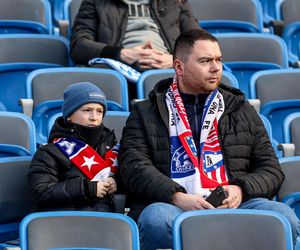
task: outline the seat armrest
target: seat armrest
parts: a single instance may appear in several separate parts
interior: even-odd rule
[[[33,99],[25,99],[21,98],[23,99],[19,99],[19,104],[22,108],[22,112],[31,118],[32,118],[33,106]]]
[[[58,23],[59,31],[59,35],[63,36],[67,38],[68,38],[69,28],[69,21],[67,20],[58,20],[57,23]]]
[[[249,104],[253,106],[258,113],[260,112],[261,103],[259,99],[248,99],[247,102],[248,100]]]
[[[279,150],[283,152],[283,157],[295,156],[295,144],[289,143],[281,143],[277,145],[277,147]]]

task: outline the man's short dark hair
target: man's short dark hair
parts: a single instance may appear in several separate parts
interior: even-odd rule
[[[199,28],[200,29],[192,29],[182,33],[176,40],[175,43],[173,57],[174,61],[177,58],[181,60],[185,60],[190,54],[196,41],[201,40],[208,40],[214,42],[218,42],[217,38],[210,33],[204,30]]]

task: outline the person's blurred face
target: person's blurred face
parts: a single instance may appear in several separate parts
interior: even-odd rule
[[[190,55],[189,54],[184,62],[178,59],[174,60],[174,65],[178,78],[179,89],[184,93],[189,94],[211,93],[213,91],[217,88],[221,80],[222,74],[222,64],[221,60],[222,56],[218,43],[208,40],[200,40],[195,42],[194,46]]]
[[[73,123],[81,125],[93,127],[98,126],[102,123],[104,111],[104,109],[102,105],[98,103],[88,103],[84,105],[83,105],[72,114],[67,120]]]

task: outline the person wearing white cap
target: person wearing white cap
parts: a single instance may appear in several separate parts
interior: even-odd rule
[[[33,211],[58,210],[80,210],[103,211],[114,212],[114,206],[112,194],[116,192],[119,185],[117,160],[118,146],[114,132],[104,126],[102,122],[107,108],[105,95],[98,87],[91,83],[87,82],[81,82],[70,85],[64,92],[63,115],[56,120],[52,128],[48,139],[48,143],[37,150],[32,160],[28,176],[29,184],[33,200]]]

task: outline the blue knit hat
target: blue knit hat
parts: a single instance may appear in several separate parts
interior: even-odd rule
[[[66,88],[64,92],[64,101],[62,109],[63,109],[63,115],[64,119],[66,119],[72,115],[75,111],[83,105],[89,103],[98,103],[102,105],[104,109],[104,115],[106,111],[106,97],[104,93],[96,86],[93,84],[89,82],[80,82],[71,85]]]

